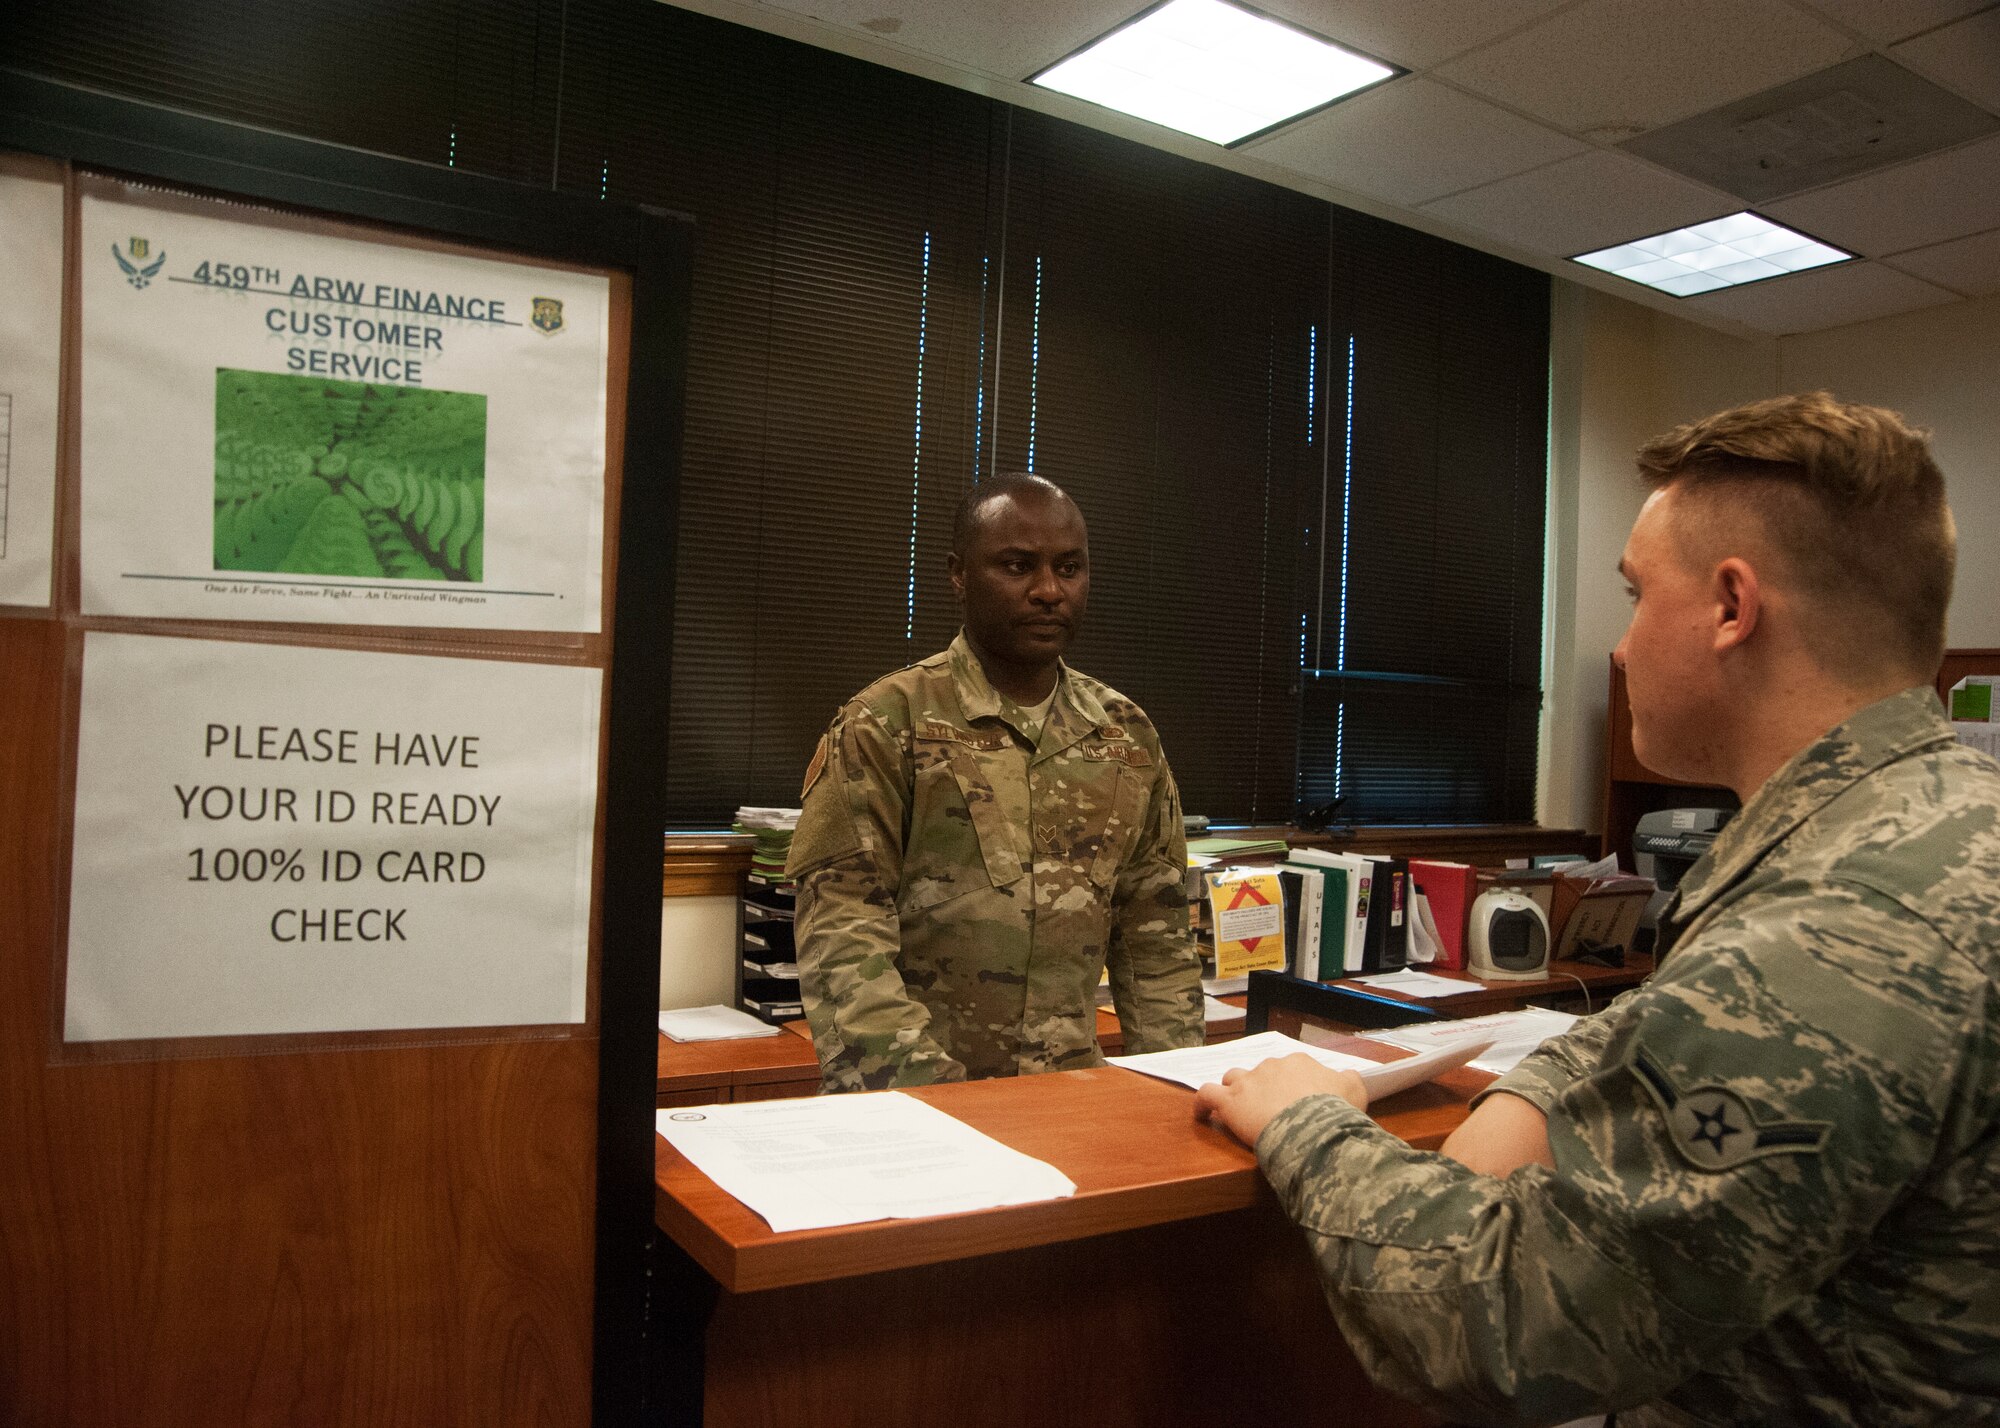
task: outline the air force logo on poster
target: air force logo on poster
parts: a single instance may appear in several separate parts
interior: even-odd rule
[[[149,263],[150,244],[146,237],[134,236],[129,239],[129,258],[120,252],[116,243],[112,244],[112,254],[134,289],[144,289],[165,263],[167,255],[163,252]]]

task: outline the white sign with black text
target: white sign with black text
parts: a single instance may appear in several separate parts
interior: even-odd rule
[[[85,637],[64,1022],[67,1041],[574,1023],[584,1020],[603,671],[591,668],[91,632]]]

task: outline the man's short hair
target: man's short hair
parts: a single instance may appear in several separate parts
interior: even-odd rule
[[[1016,496],[1032,493],[1038,499],[1057,499],[1074,505],[1073,501],[1061,487],[1041,476],[1026,472],[1011,472],[992,477],[969,487],[957,507],[952,528],[951,551],[963,559],[986,505],[1004,496]]]
[[[1824,391],[1759,400],[1680,427],[1644,445],[1636,457],[1641,478],[1656,489],[1673,483],[1680,493],[1677,537],[1683,559],[1705,564],[1725,558],[1748,527],[1780,566],[1777,577],[1811,604],[1802,632],[1810,651],[1836,676],[1861,682],[1896,674],[1918,681],[1933,678],[1942,658],[1955,565],[1955,533],[1942,477],[1924,433],[1887,409],[1840,402]]]

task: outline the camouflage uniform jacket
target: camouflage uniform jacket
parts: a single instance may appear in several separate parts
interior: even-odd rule
[[[2000,765],[1955,743],[1930,689],[1911,689],[1865,708],[1774,773],[1683,881],[1672,926],[1677,939],[1653,980],[1540,1048],[1497,1084],[1544,1109],[1555,1170],[1530,1165],[1498,1180],[1400,1144],[1336,1097],[1310,1096],[1275,1117],[1257,1146],[1265,1171],[1312,1244],[1337,1320],[1360,1358],[1386,1385],[1478,1423],[1545,1423],[1615,1406],[1617,1426],[2000,1424]]]
[[[1018,732],[1024,713],[991,687],[962,633],[947,651],[874,683],[841,708],[814,757],[788,865],[799,886],[796,932],[802,996],[828,1090],[842,1091],[1099,1066],[1094,993],[1106,964],[1128,1052],[1200,1044],[1204,1031],[1198,961],[1187,930],[1185,843],[1179,799],[1154,730],[1142,711],[1113,690],[1064,666],[1037,745]]]

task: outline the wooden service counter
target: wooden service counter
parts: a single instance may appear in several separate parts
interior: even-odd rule
[[[1434,1422],[1416,1409],[1371,1387],[1346,1349],[1320,1294],[1301,1235],[1279,1209],[1251,1154],[1223,1130],[1193,1121],[1193,1092],[1119,1067],[915,1089],[911,1093],[1008,1145],[1059,1167],[1079,1188],[1072,1198],[966,1214],[779,1234],[656,1138],[656,1220],[662,1232],[666,1407],[676,1420],[721,1425],[1055,1425],[1352,1424],[1389,1428]],[[1381,1102],[1377,1119],[1412,1144],[1434,1149],[1463,1118],[1468,1098],[1491,1078],[1464,1069]],[[1364,1041],[1341,1046],[1382,1061],[1402,1054]]]

